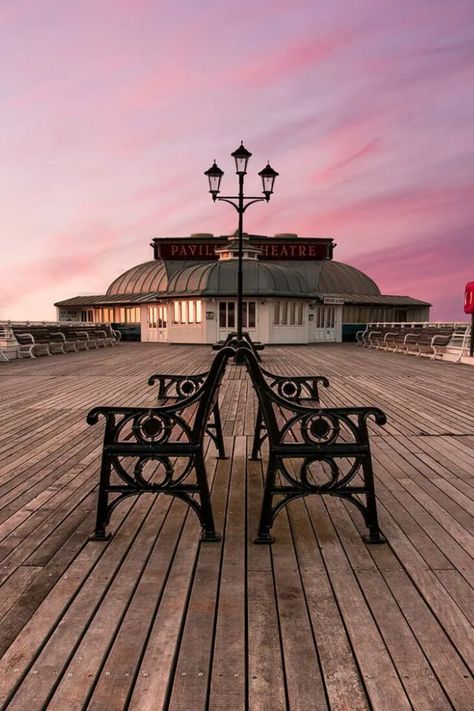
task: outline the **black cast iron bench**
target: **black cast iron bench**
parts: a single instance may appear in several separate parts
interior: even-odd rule
[[[262,361],[258,352],[264,350],[265,345],[259,342],[254,342],[246,331],[242,333],[243,344],[239,344],[238,333],[236,332],[231,332],[226,337],[225,341],[216,343],[212,347],[213,350],[219,350],[225,347],[231,347],[236,348],[242,345],[251,349],[258,361]]]
[[[204,458],[204,438],[209,417],[215,405],[228,358],[235,353],[232,348],[223,349],[216,355],[206,378],[193,394],[173,404],[153,408],[100,406],[93,408],[87,415],[88,424],[95,424],[102,415],[105,419],[105,428],[98,496],[96,524],[91,540],[107,540],[106,529],[113,511],[119,503],[129,496],[137,496],[146,492],[167,494],[181,499],[196,512],[202,527],[201,541],[217,541],[221,538],[215,530]],[[189,476],[194,469],[197,483],[188,483]],[[184,466],[177,466],[184,458]],[[110,495],[116,495],[114,499],[109,502]]]
[[[320,399],[319,394],[319,384],[326,388],[330,386],[327,378],[323,376],[294,376],[274,374],[260,366],[260,371],[266,383],[279,397],[291,402],[313,405],[319,404]],[[258,403],[252,448],[251,459],[255,460],[259,459],[262,444],[267,436],[267,431],[265,421],[262,412],[260,401]]]
[[[149,377],[148,381],[148,385],[152,386],[158,383],[157,400],[159,405],[164,405],[176,403],[195,394],[203,385],[210,372],[206,371],[201,373],[189,375],[181,374],[154,374]],[[219,405],[218,392],[211,413],[212,418],[207,422],[206,429],[207,433],[214,443],[218,452],[218,458],[226,459]]]
[[[314,494],[336,496],[354,504],[363,515],[369,534],[365,540],[371,543],[385,543],[379,528],[367,421],[371,416],[379,426],[386,424],[386,416],[380,409],[373,407],[329,408],[311,407],[290,401],[274,391],[267,382],[254,354],[248,348],[242,348],[242,357],[246,363],[258,400],[268,439],[268,459],[258,535],[253,540],[257,543],[271,543],[273,539],[270,532],[275,518],[279,511],[292,500]]]

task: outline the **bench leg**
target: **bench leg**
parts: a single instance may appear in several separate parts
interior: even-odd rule
[[[96,521],[95,530],[88,540],[101,541],[108,540],[112,535],[106,532],[106,527],[109,519],[108,508],[108,488],[110,484],[111,463],[109,457],[103,452],[102,459],[99,486],[98,495]]]
[[[263,427],[263,421],[261,409],[260,404],[258,404],[255,426],[252,448],[250,459],[253,460],[260,460],[260,451],[262,442],[264,438],[262,435]]]
[[[195,466],[197,482],[199,488],[200,506],[198,514],[202,528],[201,541],[206,542],[217,542],[221,540],[221,535],[215,531],[215,528],[207,478],[207,474],[202,456],[196,457]]]
[[[265,480],[265,486],[262,504],[259,527],[257,535],[253,539],[253,543],[260,544],[270,544],[274,541],[274,537],[270,533],[273,515],[272,508],[273,488],[274,490],[277,469],[276,464],[276,460],[271,454],[269,458]]]
[[[376,544],[386,543],[386,540],[379,530],[377,510],[374,481],[371,459],[370,455],[362,464],[364,482],[366,490],[366,514],[365,516],[366,524],[369,530],[369,535],[363,537],[367,543]]]
[[[220,414],[219,405],[217,401],[213,409],[214,421],[214,425],[216,440],[216,444],[218,451],[218,458],[222,459],[226,459],[225,448],[224,444],[222,426]]]

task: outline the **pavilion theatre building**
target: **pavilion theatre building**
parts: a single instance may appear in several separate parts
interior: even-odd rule
[[[334,242],[329,238],[303,238],[293,234],[280,234],[275,236],[243,235],[243,291],[244,295],[243,326],[254,340],[266,343],[305,343],[340,340],[358,326],[373,321],[428,321],[430,304],[406,296],[382,295],[374,280],[356,268],[333,260]],[[140,326],[141,340],[175,343],[215,343],[236,328],[237,304],[238,242],[236,236],[214,236],[210,234],[194,234],[189,237],[155,238],[152,243],[155,259],[131,268],[114,280],[104,295],[71,298],[55,304],[59,320],[110,322],[120,328]]]

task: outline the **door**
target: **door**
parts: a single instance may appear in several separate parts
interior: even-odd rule
[[[237,300],[219,302],[218,340],[225,340],[228,334],[237,330]],[[243,331],[248,332],[252,339],[255,340],[256,332],[256,301],[243,301],[242,320],[242,325]]]
[[[158,342],[165,342],[168,340],[167,331],[167,305],[154,305],[148,307],[148,318],[147,341]]]
[[[313,325],[310,341],[318,341],[333,342],[337,340],[336,329],[336,307],[327,305],[320,304],[315,307]]]

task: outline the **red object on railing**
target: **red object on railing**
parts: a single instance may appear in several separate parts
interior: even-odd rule
[[[465,289],[464,312],[467,314],[474,314],[474,281],[472,281],[467,283]]]

